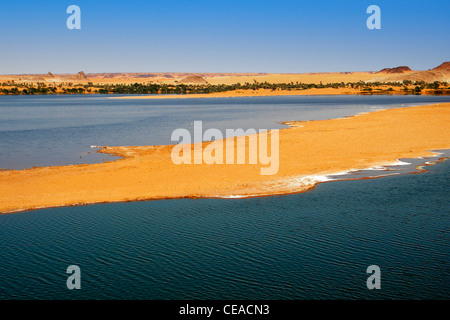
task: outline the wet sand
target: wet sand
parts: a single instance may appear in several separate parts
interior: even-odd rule
[[[38,208],[95,203],[191,197],[216,197],[257,196],[292,193],[306,191],[319,182],[322,175],[392,163],[401,158],[414,158],[434,155],[430,150],[450,149],[450,139],[447,126],[450,122],[450,102],[434,105],[384,110],[341,119],[300,122],[289,122],[290,128],[280,130],[279,169],[276,175],[260,175],[260,168],[266,166],[258,164],[185,164],[175,165],[170,157],[173,146],[123,147],[104,147],[100,152],[121,156],[119,160],[97,164],[32,168],[34,169],[0,171],[0,212],[4,213]],[[210,144],[205,142],[203,148]]]

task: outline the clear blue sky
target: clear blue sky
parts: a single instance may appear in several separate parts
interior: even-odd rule
[[[229,0],[225,1],[207,0],[161,0],[157,1],[147,0],[113,1],[109,0],[22,0],[18,1],[2,1],[0,8],[0,74],[39,73],[74,73],[82,70],[87,72],[310,72],[378,70],[382,68],[406,65],[419,70],[428,69],[450,59],[450,1],[423,1],[307,0]],[[66,28],[67,8],[71,3],[81,7],[81,30],[70,30]],[[366,29],[367,7],[373,3],[381,8],[381,30]]]

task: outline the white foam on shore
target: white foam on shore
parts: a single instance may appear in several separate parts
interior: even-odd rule
[[[301,191],[305,191],[305,188],[312,187],[319,183],[324,182],[333,181],[333,179],[327,175],[319,174],[315,174],[311,175],[307,175],[297,176],[273,182],[270,182],[269,189],[281,191],[275,193],[289,193]]]
[[[227,195],[221,196],[217,195],[216,197],[220,198],[231,199],[245,198],[250,197],[254,197],[257,195]]]
[[[387,165],[382,165],[385,166],[394,166],[407,165],[411,165],[411,163],[406,162],[398,160],[396,160],[396,162],[385,164]]]
[[[371,167],[359,169],[351,169],[334,173],[320,174],[301,176],[295,177],[281,181],[275,185],[292,192],[297,190],[301,191],[303,189],[308,186],[313,186],[319,183],[323,182],[336,181],[340,179],[332,177],[339,176],[343,176],[348,175],[355,172],[362,171],[367,171],[372,170],[381,171],[385,170],[390,166],[400,166],[411,165],[411,163],[401,161],[397,159],[395,162],[388,162],[383,164],[377,165]]]
[[[251,195],[247,194],[219,195],[215,197],[217,198],[235,199],[284,194],[305,191],[305,187],[312,187],[321,182],[338,181],[343,178],[341,176],[349,175],[356,172],[373,170],[376,171],[387,171],[388,167],[397,166],[404,166],[413,165],[411,163],[397,159],[397,160],[380,164],[365,168],[357,168],[331,173],[326,173],[309,175],[297,176],[281,180],[273,181],[267,183],[261,186],[261,191],[268,191],[266,192],[261,192]],[[388,174],[370,176],[370,178],[377,178],[401,174],[401,172],[391,172]],[[431,157],[437,157],[445,153],[443,153],[432,151],[436,154]],[[434,161],[427,161],[426,164],[434,164]]]
[[[359,169],[352,169],[335,173],[331,173],[327,175],[329,176],[340,176],[349,174],[360,171],[382,171],[387,170],[387,167],[392,166],[398,166],[411,165],[411,163],[401,161],[397,159],[395,162],[388,162],[383,164],[377,165],[375,165],[371,167]],[[330,180],[334,180],[336,179],[332,179]]]
[[[387,169],[383,166],[379,165],[365,169],[362,170],[373,171],[378,171],[382,170],[380,171]],[[352,170],[352,172],[356,171],[357,170]]]
[[[341,176],[345,175],[362,170],[370,170],[368,169],[351,169],[349,170],[343,171],[332,173],[327,174],[326,177],[330,179],[331,180],[337,180],[332,178],[332,177],[337,176]],[[375,169],[375,168],[372,170],[383,170],[381,169]]]
[[[300,176],[292,178],[285,180],[284,181],[287,187],[294,187],[298,186],[299,187],[303,187],[311,185],[314,185],[320,182],[322,182],[331,181],[332,179],[325,175],[307,175],[305,176]]]
[[[306,187],[312,187],[319,183],[340,180],[340,178],[333,178],[336,176],[342,176],[350,174],[354,172],[369,170],[374,170],[381,171],[385,170],[390,166],[397,166],[410,165],[410,163],[398,160],[396,161],[361,169],[352,169],[333,173],[308,175],[296,176],[289,178],[276,181],[272,181],[262,186],[261,191],[270,190],[270,191],[251,195],[247,194],[217,195],[216,198],[232,199],[247,198],[252,197],[273,195],[277,194],[290,193],[304,191]],[[391,173],[395,175],[400,173]]]

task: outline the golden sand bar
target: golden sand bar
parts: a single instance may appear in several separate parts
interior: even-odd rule
[[[122,147],[104,147],[101,152],[121,156],[119,160],[97,164],[31,168],[33,169],[0,171],[0,213],[39,208],[94,203],[192,197],[257,196],[300,192],[311,189],[318,181],[313,177],[355,169],[362,169],[394,162],[400,158],[426,157],[434,154],[428,150],[450,149],[449,125],[450,121],[450,103],[384,110],[341,119],[289,123],[291,127],[280,131],[279,171],[276,175],[268,176],[260,175],[261,165],[237,164],[188,164],[175,165],[171,159],[172,146]]]

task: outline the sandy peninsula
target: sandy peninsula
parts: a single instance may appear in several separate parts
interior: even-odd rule
[[[260,164],[251,165],[225,164],[188,164],[175,165],[171,158],[172,146],[120,147],[104,147],[100,152],[121,156],[119,160],[97,164],[31,168],[33,169],[0,171],[0,212],[4,213],[39,208],[95,203],[191,197],[211,197],[258,196],[301,192],[312,188],[319,181],[314,177],[354,169],[362,169],[394,162],[400,158],[431,156],[430,150],[450,149],[450,137],[447,132],[450,121],[450,103],[384,110],[341,119],[289,123],[291,127],[279,131],[279,169],[276,175],[260,175]],[[210,143],[204,142],[202,148],[206,147]]]

